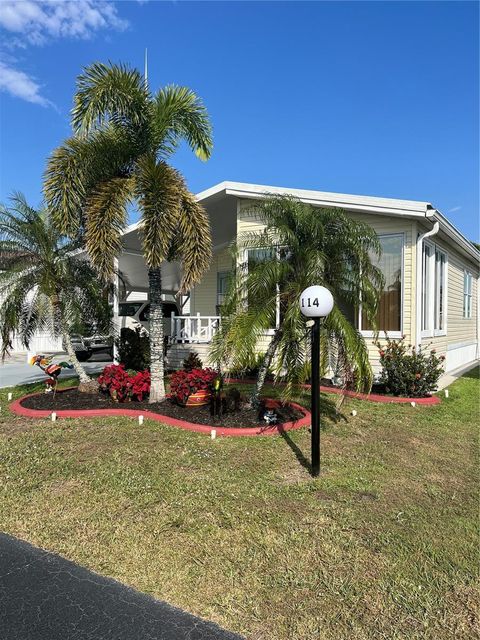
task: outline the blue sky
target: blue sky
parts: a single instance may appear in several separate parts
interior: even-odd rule
[[[205,101],[214,124],[215,148],[210,162],[202,163],[183,147],[173,159],[195,192],[226,180],[430,201],[471,239],[479,240],[479,5],[475,2],[171,2],[128,2],[102,3],[91,0],[71,2],[3,2],[1,10],[0,95],[1,104],[0,201],[4,201],[13,190],[23,191],[34,206],[40,203],[42,175],[49,152],[69,134],[69,115],[76,78],[82,67],[96,61],[122,61],[143,68],[144,49],[148,46],[150,87],[173,83],[191,86]]]

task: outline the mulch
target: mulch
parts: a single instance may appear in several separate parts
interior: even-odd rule
[[[125,403],[114,402],[108,395],[101,393],[97,394],[79,393],[77,389],[63,391],[58,391],[55,396],[43,393],[30,396],[21,401],[22,406],[32,409],[55,411],[62,410],[97,409],[144,409],[152,412],[193,423],[223,427],[249,428],[266,425],[263,416],[265,412],[265,404],[263,403],[258,411],[244,406],[236,410],[231,409],[224,413],[220,418],[212,416],[209,405],[197,407],[183,407],[169,400],[159,403],[153,403],[132,401]],[[300,411],[288,405],[274,408],[280,424],[298,420],[304,416]]]

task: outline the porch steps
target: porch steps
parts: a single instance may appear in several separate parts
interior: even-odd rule
[[[166,357],[166,361],[168,369],[178,369],[182,368],[184,359],[188,357],[190,353],[194,352],[198,354],[204,366],[212,366],[209,357],[209,351],[210,345],[206,343],[175,343],[170,345],[167,351]]]

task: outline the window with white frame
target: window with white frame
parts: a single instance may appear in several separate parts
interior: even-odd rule
[[[252,270],[259,264],[271,259],[275,254],[279,260],[286,251],[279,248],[275,249],[265,248],[253,248],[251,249],[247,249],[245,253],[245,263],[247,272]],[[272,318],[272,328],[268,331],[272,333],[274,329],[280,325],[281,319],[280,298],[280,294],[277,297],[277,302],[275,314],[275,319]],[[248,293],[247,295],[247,301],[248,299]]]
[[[441,335],[446,333],[447,302],[447,293],[446,289],[447,277],[447,254],[437,246],[428,242],[424,242],[422,249],[422,269],[421,312],[421,328],[423,337],[430,337],[434,335]]]
[[[446,254],[437,247],[435,251],[435,315],[434,330],[438,332],[444,332],[446,327],[446,263],[447,259]]]
[[[220,309],[224,302],[226,297],[231,276],[231,274],[228,270],[223,272],[217,272],[217,294],[216,307],[217,315],[221,314],[220,313]]]
[[[466,319],[472,319],[472,287],[473,277],[471,273],[465,270],[464,273],[464,285],[463,308],[463,317]]]
[[[379,331],[388,333],[393,337],[402,333],[402,306],[403,284],[403,256],[404,234],[393,234],[379,236],[382,252],[380,259],[375,262],[380,269],[384,277],[384,286],[380,298],[377,316],[377,327]],[[367,333],[373,330],[364,314],[360,312],[359,317],[360,330]]]

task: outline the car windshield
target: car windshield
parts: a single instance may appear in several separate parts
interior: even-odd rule
[[[128,302],[124,303],[120,303],[118,315],[121,316],[134,316],[138,311],[144,303],[142,302]]]

